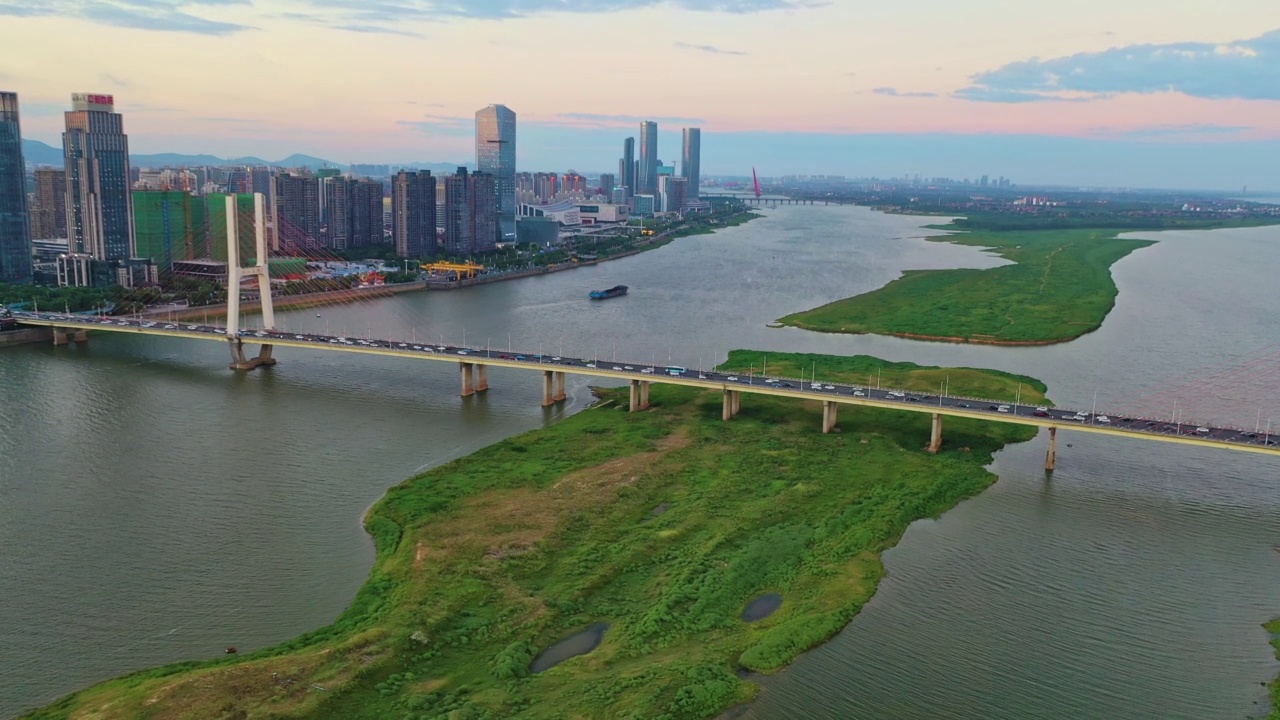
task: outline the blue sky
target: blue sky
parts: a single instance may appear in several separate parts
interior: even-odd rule
[[[640,119],[657,119],[663,130],[659,155],[675,159],[683,125],[703,128],[703,169],[710,173],[830,173],[850,175],[1004,175],[1030,182],[1125,186],[1280,187],[1274,161],[1280,126],[1280,4],[1272,0],[1233,0],[1229,4],[1171,3],[1153,0],[1074,0],[1069,9],[1000,0],[923,0],[897,4],[860,0],[0,0],[0,88],[20,92],[25,135],[56,145],[71,92],[114,93],[136,152],[198,152],[278,158],[298,151],[343,162],[464,161],[472,158],[472,113],[491,102],[505,103],[520,115],[518,154],[522,169],[612,171],[624,137],[634,135]]]

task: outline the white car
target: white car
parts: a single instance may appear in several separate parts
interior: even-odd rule
[[[855,396],[864,397],[865,395],[864,391],[858,390],[854,390],[852,394]]]
[[[739,378],[736,376],[729,376],[725,378],[725,379],[730,382],[737,382]]]
[[[818,391],[819,391],[823,390],[823,384],[814,383],[812,384],[811,385],[811,390]]]
[[[703,380],[707,379],[707,376],[704,374],[699,374],[698,377],[698,379],[703,379]]]
[[[830,391],[835,390],[835,387],[830,385],[824,385],[823,384],[822,389]]]
[[[646,374],[651,374],[654,372],[653,368],[642,368],[639,372]]]
[[[1096,417],[1096,422],[1101,423],[1109,424],[1111,421],[1109,417],[1104,415],[1100,415]]]
[[[588,368],[595,369],[597,367],[595,363],[588,363],[584,366]]]
[[[621,371],[623,368],[619,366],[612,366],[611,368],[612,370]]]
[[[628,370],[632,370],[636,369],[632,366],[628,365],[624,366],[623,365],[623,369]]]
[[[297,335],[296,334],[295,339],[300,340],[305,340],[305,337],[302,335]]]
[[[1004,413],[1009,413],[1011,408],[1007,405],[1001,405],[997,407],[997,412]]]

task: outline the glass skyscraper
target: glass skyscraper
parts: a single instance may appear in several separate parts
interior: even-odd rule
[[[25,170],[21,142],[18,101],[16,93],[0,92],[0,282],[23,283],[30,282],[32,278],[31,247],[28,220],[25,181]]]
[[[637,192],[636,188],[635,165],[635,139],[629,137],[624,140],[624,145],[623,156],[620,161],[619,173],[618,177],[621,185],[625,187],[627,196],[631,196]]]
[[[489,105],[475,113],[476,163],[478,172],[493,174],[496,187],[499,231],[503,239],[515,239],[516,198],[516,114],[504,105]],[[477,239],[476,245],[484,245],[483,239]]]
[[[63,141],[66,176],[69,245],[72,252],[88,254],[99,260],[124,260],[135,256],[134,226],[130,196],[130,176],[128,140],[123,131],[122,116],[114,111],[114,98],[110,95],[76,93],[72,95],[73,110],[66,112]]]
[[[639,144],[639,162],[637,170],[636,187],[633,191],[634,194],[656,194],[657,188],[657,170],[658,166],[657,149],[657,122],[645,121],[640,123]]]
[[[683,142],[681,175],[688,180],[684,195],[689,199],[697,199],[700,180],[700,128],[684,128],[683,133]]]

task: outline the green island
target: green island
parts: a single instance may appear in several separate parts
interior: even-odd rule
[[[931,422],[927,414],[872,408],[842,407],[837,433],[819,433],[821,403],[748,394],[736,419],[723,423],[718,391],[655,384],[649,411],[628,414],[623,389],[597,390],[598,403],[555,424],[510,438],[395,486],[368,512],[364,522],[377,547],[375,566],[350,606],[333,624],[275,647],[245,654],[140,671],[84,689],[25,716],[32,719],[328,718],[371,719],[707,718],[754,697],[755,687],[741,670],[770,673],[841,630],[871,597],[883,572],[879,554],[894,544],[912,521],[938,515],[989,486],[996,478],[983,468],[999,448],[1034,437],[1032,428],[969,419],[948,419],[947,442],[936,456],[923,451]],[[744,371],[765,361],[782,374],[816,368],[819,377],[855,382],[879,371],[884,384],[930,392],[945,375],[956,392],[1011,400],[1020,389],[1025,402],[1043,401],[1044,385],[1031,378],[984,370],[930,368],[869,358],[763,353],[737,350],[722,367]],[[535,674],[530,668],[541,651],[569,635],[608,624],[598,648]],[[741,618],[748,604],[766,594],[781,596],[776,611],[750,623]]]
[[[911,270],[879,289],[781,318],[777,324],[816,331],[859,334],[870,333],[919,339],[1003,345],[1035,345],[1065,342],[1097,329],[1113,306],[1118,292],[1110,271],[1111,265],[1135,250],[1151,245],[1153,241],[1118,238],[1118,234],[1133,231],[1119,218],[1111,220],[1114,227],[1090,227],[1088,221],[1062,222],[1059,227],[1048,221],[1035,222],[996,214],[957,219],[952,225],[930,227],[961,232],[927,239],[935,241],[985,248],[1011,263],[988,269]],[[1153,229],[1204,229],[1264,224],[1258,221],[1233,223],[1229,221],[1151,223]]]

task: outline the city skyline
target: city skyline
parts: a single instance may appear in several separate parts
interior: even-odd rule
[[[681,127],[698,126],[711,132],[702,174],[744,174],[754,164],[765,174],[830,173],[861,176],[1002,174],[1046,183],[1212,187],[1277,186],[1261,157],[1280,150],[1280,84],[1270,70],[1280,52],[1280,9],[1263,0],[1241,0],[1228,9],[1169,8],[1145,0],[1122,9],[1093,0],[1045,28],[1042,12],[979,0],[960,9],[933,0],[905,9],[763,0],[653,2],[632,0],[597,10],[590,6],[499,0],[463,10],[428,0],[364,9],[354,3],[286,0],[271,9],[248,4],[18,1],[0,6],[0,46],[7,49],[0,85],[23,97],[25,137],[55,145],[68,91],[112,92],[129,119],[135,152],[210,153],[224,157],[310,154],[345,162],[459,162],[472,156],[473,110],[497,99],[521,110],[520,167],[612,170],[618,141],[646,119],[663,127],[659,147],[675,147]],[[449,84],[392,67],[373,82],[343,59],[353,52],[401,53],[441,63],[477,44],[486,46],[485,61],[452,72]],[[608,49],[619,24],[638,36],[668,37],[645,68],[595,67],[578,59]],[[531,54],[576,76],[567,86],[519,73]],[[677,93],[643,82],[643,77],[668,70],[702,80]],[[1177,147],[1178,162],[1149,173],[1138,159]],[[65,43],[103,60],[93,72],[71,61]],[[605,89],[586,97],[572,88],[593,83]],[[1116,155],[1115,163],[1079,162]]]

